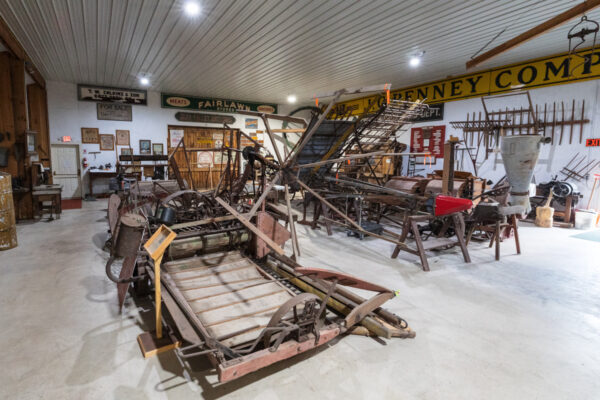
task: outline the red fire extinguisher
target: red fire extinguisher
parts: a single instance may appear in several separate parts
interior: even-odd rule
[[[89,167],[88,166],[87,158],[84,157],[82,160],[82,166],[85,168]]]

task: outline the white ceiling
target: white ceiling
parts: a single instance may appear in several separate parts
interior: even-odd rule
[[[309,100],[313,94],[337,89],[390,82],[394,89],[465,73],[465,62],[502,30],[507,29],[487,49],[491,48],[580,3],[576,1],[554,0],[485,1],[475,0],[368,1],[248,0],[198,0],[202,8],[202,16],[192,19],[185,15],[182,0],[0,0],[0,13],[46,79],[51,80],[139,88],[138,77],[143,74],[149,75],[152,90],[247,100],[284,102],[288,94],[296,94],[300,103]],[[566,32],[576,22],[570,22],[479,67],[483,69],[569,50]],[[414,70],[408,66],[409,56],[425,50],[422,66]],[[600,11],[594,10],[587,17],[600,20]]]

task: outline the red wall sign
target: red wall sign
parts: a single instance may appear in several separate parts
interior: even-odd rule
[[[595,138],[593,139],[586,139],[586,146],[589,147],[596,147],[600,146],[600,138]]]
[[[439,126],[430,126],[414,128],[411,129],[411,152],[428,152],[433,156],[437,158],[444,158],[445,126],[446,125],[441,125]]]

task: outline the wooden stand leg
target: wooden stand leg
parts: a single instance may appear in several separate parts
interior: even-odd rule
[[[472,225],[474,226],[470,227],[467,236],[466,241],[466,245],[468,245],[469,244],[476,227],[476,225]]]
[[[408,234],[410,228],[410,224],[408,215],[404,212],[402,228],[402,232],[399,241],[403,243],[404,243],[408,235]],[[396,246],[392,254],[391,258],[395,259],[398,255],[401,250],[401,249],[400,245],[396,245]]]
[[[425,252],[422,241],[419,231],[417,221],[411,220],[410,222],[415,239],[416,244],[421,262],[423,271],[430,271],[430,270]]]
[[[463,257],[466,263],[470,263],[471,261],[468,251],[464,236],[464,225],[462,219],[462,215],[460,214],[453,215],[454,227],[458,242],[460,247],[463,254]]]
[[[496,261],[500,260],[500,249],[501,233],[502,235],[501,228],[501,223],[502,222],[498,221],[496,223],[496,227],[494,235],[495,235],[495,240],[496,244],[495,251],[495,257]]]
[[[160,278],[161,280],[161,272],[160,265],[162,261],[162,254],[157,260],[154,260],[155,288],[155,323],[156,337],[161,340],[162,336],[162,323],[161,308],[162,304],[161,289]]]
[[[397,258],[398,255],[401,250],[400,246],[398,245],[396,245],[391,256],[392,260],[393,259]]]
[[[318,224],[317,222],[320,216],[321,210],[321,206],[320,202],[316,201],[315,200],[313,214],[313,219],[311,228],[313,229],[317,229],[318,228]]]
[[[514,232],[515,242],[516,246],[517,254],[521,254],[520,244],[519,240],[518,231],[518,222],[515,214],[511,216],[512,225]]]
[[[491,236],[490,242],[488,247],[491,248],[493,246],[496,239],[497,231],[497,224],[496,227],[492,233],[492,238]]]
[[[333,232],[332,231],[332,225],[329,219],[331,217],[331,213],[329,212],[329,208],[326,204],[322,203],[321,206],[322,212],[325,219],[325,224],[328,236],[332,236]]]

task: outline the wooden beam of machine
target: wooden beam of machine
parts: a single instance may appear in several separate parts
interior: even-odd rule
[[[596,7],[600,6],[600,0],[588,0],[544,22],[525,32],[474,58],[466,63],[467,70],[473,68],[478,65],[513,48],[542,34]]]
[[[284,255],[285,253],[283,249],[263,232],[254,225],[248,220],[239,213],[225,201],[219,197],[216,197],[217,202],[233,215],[243,224],[254,233],[263,240],[269,247],[280,255]]]
[[[274,133],[304,133],[305,131],[305,129],[271,129],[271,132]]]
[[[363,158],[382,155],[385,152],[381,151],[376,151],[376,152],[360,154],[355,154],[338,158],[304,164],[299,164],[293,167],[295,169],[306,168],[324,165],[330,163],[342,162],[347,160]]]

